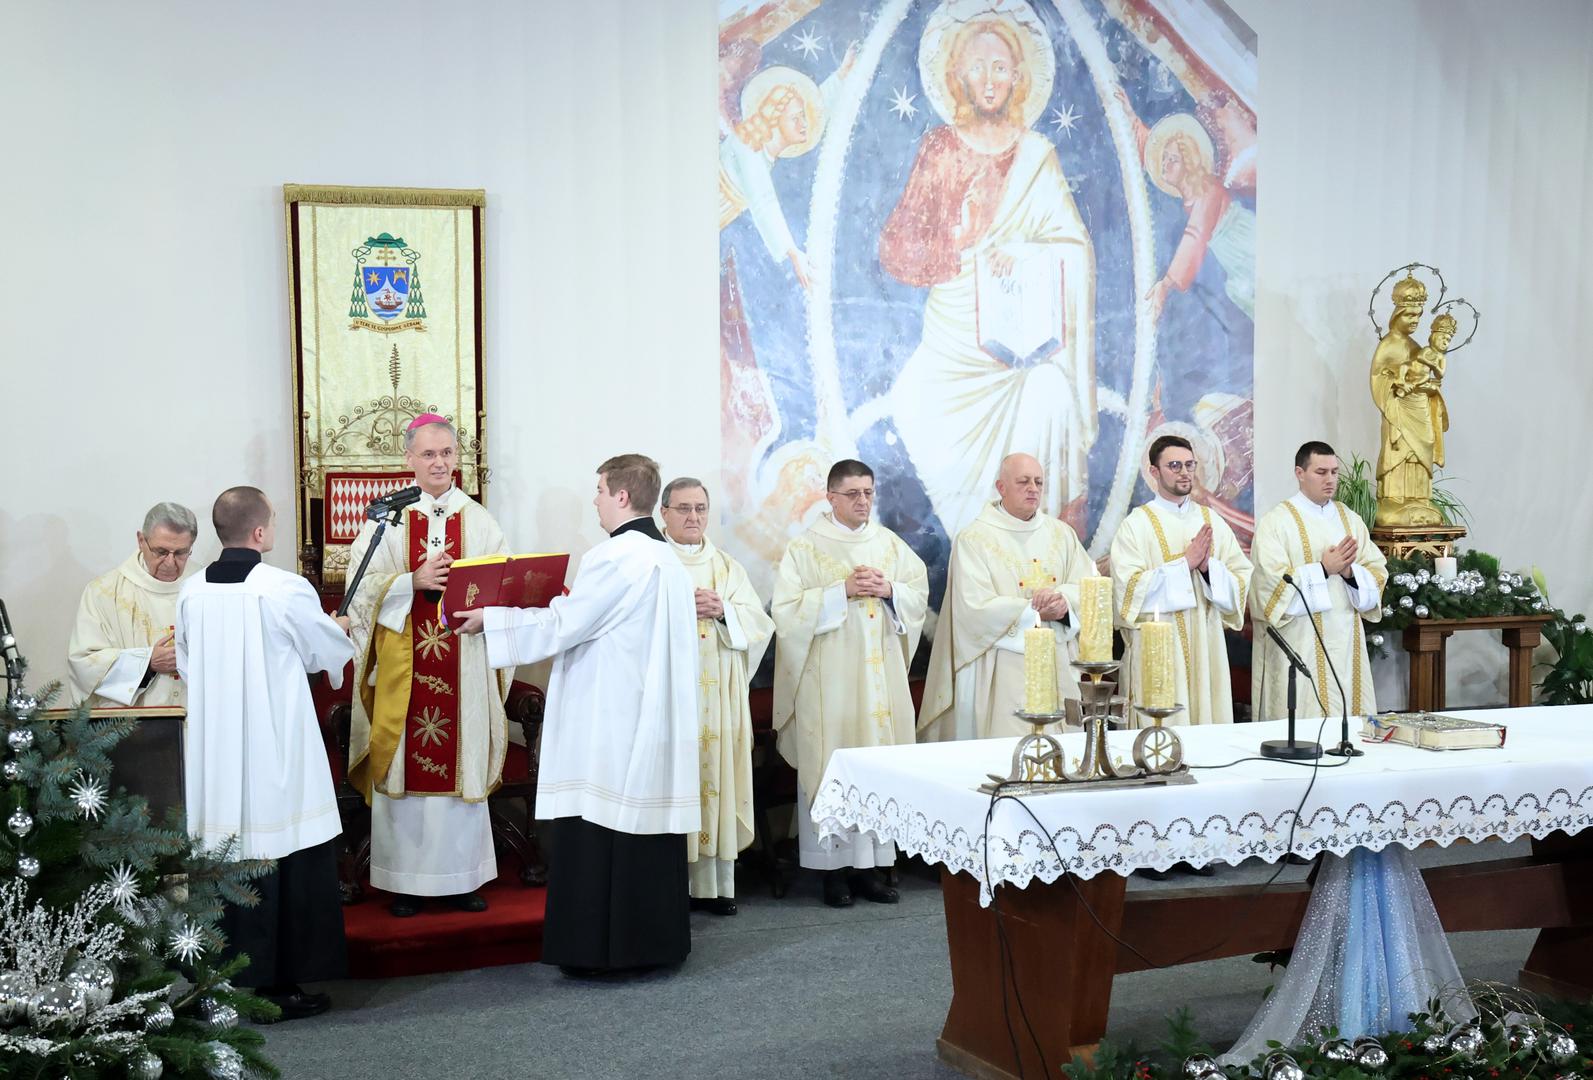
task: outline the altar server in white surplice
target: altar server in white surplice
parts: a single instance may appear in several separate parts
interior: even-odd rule
[[[976,520],[956,538],[948,566],[946,594],[937,626],[918,727],[924,741],[1024,735],[1033,729],[1012,715],[1025,704],[1024,631],[1044,626],[1053,630],[1056,640],[1059,700],[1079,697],[1069,644],[1077,632],[1075,607],[1079,602],[1079,582],[1096,569],[1071,527],[1041,510],[1046,479],[1039,461],[1029,454],[1011,454],[1003,461],[996,487],[999,499],[986,503]]]
[[[614,456],[599,467],[595,506],[609,539],[585,553],[568,594],[542,609],[489,608],[460,614],[466,621],[461,633],[481,633],[493,667],[508,667],[554,657],[542,734],[536,816],[554,823],[542,960],[576,976],[680,964],[690,951],[687,841],[701,826],[700,794],[697,618],[690,577],[651,519],[661,484],[657,464],[639,453]]]
[[[453,560],[507,552],[502,530],[489,513],[452,483],[458,460],[456,431],[441,415],[421,414],[405,432],[405,457],[422,495],[384,535],[348,609],[357,651],[350,744],[350,780],[371,805],[371,884],[396,895],[388,910],[398,918],[418,913],[424,897],[446,897],[450,906],[469,912],[485,911],[487,903],[475,890],[496,877],[497,869],[487,798],[500,781],[507,744],[506,698],[510,675],[491,671],[481,640],[451,635],[437,609]],[[368,521],[350,549],[350,567],[357,567],[373,537],[376,523]]]
[[[661,506],[666,538],[693,581],[699,660],[699,755],[702,820],[700,830],[686,839],[692,906],[721,915],[735,915],[734,873],[737,854],[749,846],[754,836],[749,687],[775,627],[742,566],[714,545],[705,533],[711,503],[705,485],[698,479],[683,476],[664,486]]]
[[[74,705],[87,701],[92,707],[133,706],[182,706],[186,690],[176,675],[174,636],[175,604],[197,536],[197,522],[191,510],[174,502],[162,502],[150,509],[137,536],[137,550],[117,568],[90,582],[83,594],[69,644],[70,695]]]
[[[1381,619],[1381,594],[1387,578],[1386,560],[1359,515],[1335,500],[1340,464],[1334,450],[1323,442],[1308,442],[1297,451],[1295,473],[1300,491],[1259,519],[1251,554],[1255,566],[1250,600],[1260,681],[1258,721],[1286,717],[1288,662],[1275,645],[1263,638],[1264,624],[1274,625],[1312,672],[1311,679],[1298,675],[1297,717],[1322,717],[1318,694],[1330,717],[1341,715],[1347,697],[1350,715],[1372,714],[1376,706],[1363,622]],[[1305,596],[1283,579],[1289,574]],[[1334,679],[1334,671],[1344,688],[1341,697]],[[1325,652],[1318,642],[1317,630],[1326,644]]]
[[[1124,630],[1126,645],[1123,669],[1128,700],[1133,703],[1140,691],[1140,624],[1158,619],[1176,625],[1179,653],[1174,663],[1175,701],[1186,709],[1167,722],[1177,724],[1231,723],[1233,719],[1230,668],[1223,627],[1241,630],[1252,567],[1226,521],[1192,499],[1196,462],[1190,443],[1180,436],[1161,436],[1152,442],[1148,459],[1156,497],[1129,514],[1113,539],[1110,556],[1118,626]]]
[[[222,923],[231,953],[246,953],[251,961],[238,980],[278,1003],[287,1018],[313,1015],[329,1008],[327,995],[306,992],[300,984],[343,977],[346,973],[344,931],[333,840],[341,829],[330,769],[306,673],[324,671],[336,689],[354,652],[345,626],[323,612],[318,596],[304,578],[261,562],[275,541],[275,515],[265,495],[254,487],[235,487],[217,497],[212,518],[223,549],[217,561],[184,585],[175,608],[176,663],[189,689],[185,749],[186,814],[189,832],[213,849],[236,837],[233,858],[276,859],[276,870],[253,883],[261,902],[250,908],[227,906]]]
[[[914,742],[914,708],[908,684],[908,668],[918,644],[927,610],[927,572],[923,562],[902,540],[871,517],[876,491],[872,469],[858,460],[843,460],[832,467],[826,483],[830,510],[790,544],[779,567],[771,610],[777,633],[773,717],[780,753],[798,770],[799,788],[796,821],[801,866],[824,871],[824,902],[835,907],[850,906],[854,890],[872,902],[895,903],[899,898],[877,869],[894,865],[896,846],[864,833],[831,849],[822,847],[809,812],[832,751],[839,748],[908,744]]]

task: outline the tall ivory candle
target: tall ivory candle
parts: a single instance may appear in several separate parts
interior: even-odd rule
[[[1139,628],[1141,650],[1140,693],[1141,704],[1147,707],[1169,708],[1174,704],[1173,627],[1170,623],[1153,621],[1142,624]]]
[[[1083,578],[1080,585],[1081,599],[1079,646],[1079,658],[1081,662],[1104,662],[1112,660],[1112,583],[1110,578],[1093,576]]]
[[[1043,627],[1026,630],[1024,636],[1025,710],[1030,713],[1054,713],[1059,711],[1056,636],[1050,628]]]

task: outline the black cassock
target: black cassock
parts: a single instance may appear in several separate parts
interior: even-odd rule
[[[552,845],[542,957],[544,963],[591,970],[612,970],[681,964],[690,952],[689,878],[684,834],[625,834],[572,816],[552,822]],[[663,542],[651,518],[638,518],[615,529],[614,535],[635,530]]]
[[[253,909],[227,905],[220,926],[227,937],[227,955],[247,954],[251,963],[235,980],[241,985],[257,988],[285,988],[299,983],[344,978],[347,973],[346,945],[334,839],[278,859],[275,871],[251,883],[262,899]],[[259,551],[229,548],[205,572],[206,580],[213,583],[241,583],[260,561]]]

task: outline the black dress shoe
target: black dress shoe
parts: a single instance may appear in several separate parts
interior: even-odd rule
[[[716,898],[693,898],[690,903],[691,909],[695,911],[705,911],[720,916],[733,916],[737,914],[738,908],[733,898],[723,897]]]
[[[1134,874],[1150,880],[1159,881],[1164,881],[1169,879],[1171,875],[1171,870],[1159,870],[1154,868],[1147,867],[1134,870]]]
[[[1210,864],[1199,866],[1195,866],[1187,862],[1181,862],[1174,868],[1184,873],[1195,876],[1209,877],[1215,875],[1215,866]]]
[[[327,1012],[331,1006],[330,996],[324,993],[310,993],[298,990],[285,995],[261,994],[281,1009],[281,1016],[271,1023],[306,1018]]]
[[[825,873],[823,883],[823,898],[826,905],[838,908],[850,907],[853,903],[853,896],[848,884],[846,871],[834,870]]]
[[[852,883],[852,892],[871,902],[883,904],[895,904],[899,902],[899,894],[897,889],[887,885],[880,871],[876,869],[858,873]]]
[[[408,918],[418,914],[422,907],[422,898],[405,894],[398,894],[387,909],[394,916],[400,918]]]
[[[449,897],[449,903],[455,908],[462,911],[474,913],[482,912],[488,910],[488,904],[479,893],[472,892]]]

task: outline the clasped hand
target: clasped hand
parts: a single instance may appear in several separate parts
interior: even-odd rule
[[[1205,573],[1208,568],[1213,536],[1211,527],[1203,524],[1184,552],[1184,558],[1191,568],[1198,572]]]
[[[158,674],[173,674],[177,671],[175,656],[174,633],[168,633],[163,639],[153,646],[149,662],[149,669]]]
[[[450,567],[454,559],[450,556],[443,554],[433,558],[428,558],[413,573],[413,585],[418,590],[438,591],[446,588]]]
[[[1354,563],[1358,552],[1358,542],[1351,536],[1346,536],[1343,540],[1324,551],[1321,560],[1321,564],[1326,574],[1330,576],[1338,575],[1343,576]]]
[[[845,592],[848,597],[864,596],[884,599],[892,596],[892,588],[889,581],[881,571],[875,568],[859,565],[845,580]]]
[[[715,620],[721,617],[724,612],[724,605],[719,595],[714,590],[698,588],[694,594],[697,618]]]
[[[1041,621],[1051,622],[1062,620],[1067,614],[1069,607],[1066,596],[1058,590],[1042,589],[1035,592],[1031,598],[1031,606],[1037,613]]]

